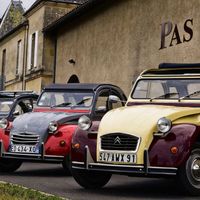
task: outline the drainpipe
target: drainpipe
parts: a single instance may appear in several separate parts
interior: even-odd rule
[[[22,76],[22,90],[26,90],[26,83],[25,79],[26,71],[27,61],[27,57],[28,51],[27,53],[28,49],[28,37],[29,25],[27,24],[25,28],[24,43],[23,63]]]
[[[53,72],[53,83],[55,83],[56,79],[56,71],[57,57],[57,35],[56,33],[54,40],[54,57]]]

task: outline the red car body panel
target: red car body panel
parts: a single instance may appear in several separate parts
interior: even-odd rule
[[[71,146],[71,142],[72,136],[77,126],[77,125],[63,125],[59,127],[55,134],[49,135],[45,143],[45,149],[46,155],[60,155],[65,156],[70,152]]]
[[[9,145],[9,136],[10,130],[12,126],[12,122],[8,122],[8,125],[6,129],[1,129],[0,127],[0,142],[2,139],[4,146],[4,150],[7,151],[8,151]]]
[[[192,147],[194,144],[198,136],[200,129],[200,128],[195,126],[196,125],[188,124],[181,124],[177,125],[174,125],[171,130],[169,134],[166,137],[162,138],[155,137],[149,149],[149,156],[150,164],[151,166],[172,167],[178,167],[182,165],[188,158],[190,154]],[[177,147],[179,151],[175,154],[171,154],[173,153],[169,150],[173,147]]]
[[[72,143],[71,157],[73,161],[76,161],[83,162],[85,158],[85,148],[86,144],[89,148],[90,150],[90,152],[94,160],[96,161],[96,150],[97,132],[100,121],[94,121],[91,128],[90,129],[90,133],[87,132],[89,131],[84,131],[79,128],[76,129],[76,131],[73,136]],[[75,148],[76,143],[77,144],[80,144],[79,148]]]

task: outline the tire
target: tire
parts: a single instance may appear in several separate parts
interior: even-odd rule
[[[188,159],[185,164],[181,167],[180,168],[178,172],[178,177],[181,182],[182,185],[185,189],[188,192],[192,195],[196,196],[200,195],[200,148],[194,148],[191,153]]]
[[[21,166],[22,162],[22,161],[14,159],[7,159],[1,158],[0,161],[0,172],[13,172],[15,171]]]
[[[78,184],[83,187],[87,189],[96,189],[101,188],[105,185],[107,184],[111,177],[111,175],[110,173],[102,172],[87,171],[83,170],[78,170],[72,169],[72,175]]]

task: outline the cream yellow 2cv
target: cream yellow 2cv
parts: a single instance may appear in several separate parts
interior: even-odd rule
[[[160,65],[158,69],[145,70],[138,78],[133,87],[125,107],[114,109],[108,112],[102,119],[100,124],[92,123],[89,118],[84,123],[90,124],[86,129],[78,128],[75,133],[72,140],[72,173],[76,181],[82,186],[86,188],[96,188],[104,186],[109,180],[113,173],[124,174],[134,176],[169,176],[178,177],[179,183],[192,195],[200,195],[200,64],[164,64]],[[119,100],[115,96],[111,95],[109,101],[116,104]],[[84,127],[81,122],[78,127]]]

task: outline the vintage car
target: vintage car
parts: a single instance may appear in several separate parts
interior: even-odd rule
[[[12,122],[18,115],[28,112],[32,111],[33,107],[37,101],[38,95],[32,91],[0,91],[0,120],[4,120],[8,122]]]
[[[8,143],[9,141],[9,132],[12,125],[13,120],[20,115],[21,115],[25,113],[31,112],[35,105],[37,100],[38,96],[35,92],[31,91],[0,91],[0,149],[4,147],[1,145],[4,141],[4,143]],[[3,165],[4,161],[2,161],[1,157],[1,153],[0,156],[0,162],[1,162],[0,166]],[[6,129],[4,129],[5,127],[6,125]]]
[[[144,71],[139,77],[135,83],[129,97],[125,107],[114,109],[105,114],[102,119],[99,126],[98,132],[93,130],[95,125],[89,120],[84,122],[80,122],[79,126],[72,138],[72,149],[71,153],[72,165],[72,173],[77,183],[86,188],[96,188],[104,186],[109,180],[114,173],[131,176],[149,176],[162,177],[169,176],[178,178],[179,184],[192,195],[200,195],[200,64],[170,64],[164,63],[159,66],[159,69],[152,69]],[[110,102],[115,102],[118,100],[110,97]],[[83,128],[85,122],[88,128]]]
[[[11,172],[16,170],[19,168],[23,161],[27,160],[31,161],[52,162],[58,162],[63,164],[64,169],[68,172],[69,156],[71,145],[71,139],[75,129],[76,129],[79,117],[83,121],[87,120],[88,116],[92,120],[94,120],[94,124],[98,124],[99,121],[108,110],[112,109],[112,103],[108,102],[109,96],[113,95],[118,98],[123,102],[127,100],[123,92],[119,87],[109,84],[53,84],[45,87],[38,99],[37,104],[33,111],[34,112],[24,114],[15,119],[11,128],[4,121],[0,121],[0,127],[3,128],[0,132],[0,171],[7,172]]]

